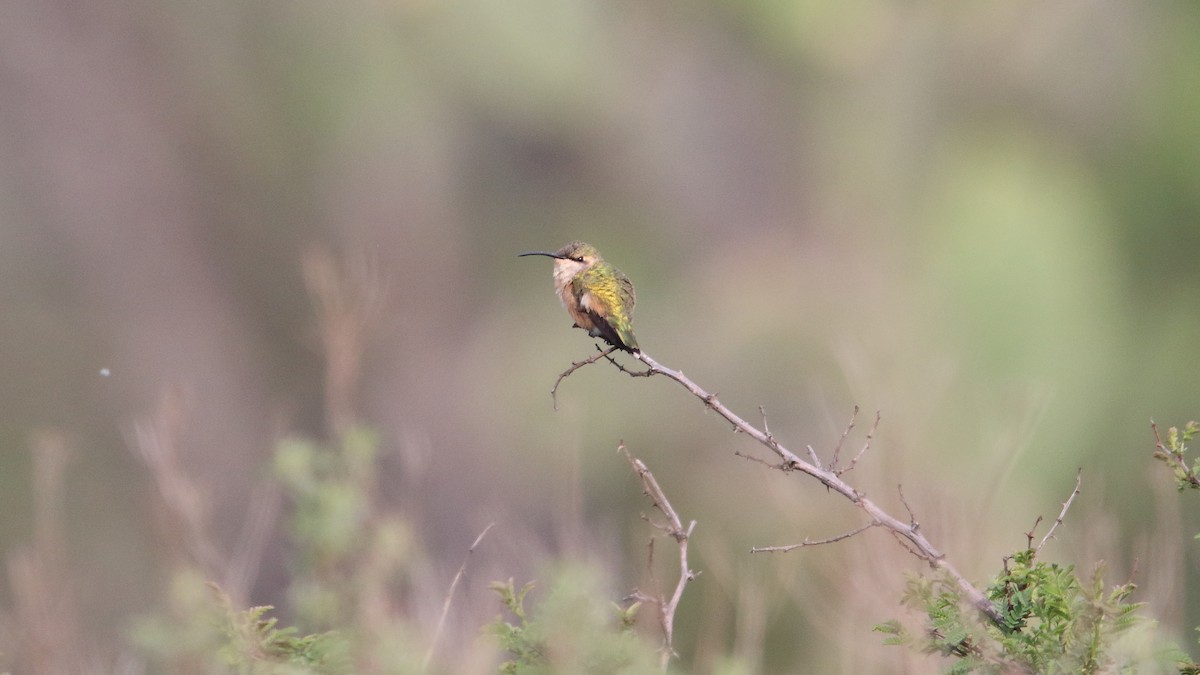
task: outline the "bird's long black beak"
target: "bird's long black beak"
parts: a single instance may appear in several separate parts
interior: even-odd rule
[[[532,256],[538,255],[542,256],[546,256],[558,259],[566,257],[558,254],[559,253],[540,251],[535,251],[531,252],[519,253],[517,257]]]

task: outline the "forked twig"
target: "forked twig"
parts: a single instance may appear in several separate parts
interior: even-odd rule
[[[671,658],[677,655],[673,647],[673,629],[676,610],[686,587],[699,573],[690,570],[688,563],[688,542],[697,522],[691,520],[685,531],[681,520],[652,474],[642,461],[632,456],[622,441],[617,448],[624,455],[642,481],[644,493],[651,499],[652,503],[668,520],[662,525],[646,518],[654,526],[677,541],[679,548],[680,575],[671,598],[667,600],[661,590],[656,590],[656,596],[648,596],[636,591],[634,597],[653,602],[659,607],[659,619],[663,634],[663,646],[660,657],[660,665],[663,671],[667,670]],[[648,565],[653,562],[653,537],[650,542]],[[652,581],[657,585],[651,564],[650,571]]]
[[[876,411],[874,421],[871,428],[868,432],[863,445],[859,451],[851,460],[849,464],[844,468],[837,469],[836,472],[839,475],[845,474],[854,468],[860,459],[869,448],[872,440],[877,429],[881,419],[881,415],[880,411]]]

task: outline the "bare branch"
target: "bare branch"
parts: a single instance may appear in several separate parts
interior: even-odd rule
[[[668,601],[660,590],[656,596],[649,596],[635,590],[634,596],[641,600],[653,601],[659,608],[659,618],[664,637],[660,660],[661,669],[665,672],[672,657],[677,655],[673,648],[673,633],[675,614],[687,584],[694,579],[698,573],[690,570],[688,563],[688,543],[692,532],[696,525],[696,521],[691,521],[685,531],[681,520],[652,474],[642,461],[632,456],[622,441],[618,448],[641,478],[645,494],[649,496],[654,506],[666,516],[668,522],[664,525],[655,524],[647,518],[648,522],[654,525],[676,540],[679,547],[680,575],[671,598]],[[653,538],[650,545],[649,563],[653,562]],[[653,572],[651,567],[651,577],[653,581]]]
[[[726,420],[737,430],[748,435],[769,449],[783,460],[782,469],[799,471],[814,478],[831,490],[840,494],[865,512],[870,521],[893,532],[911,551],[934,569],[942,570],[953,579],[970,603],[997,625],[1002,624],[1002,616],[998,608],[977,588],[967,580],[919,530],[910,508],[910,523],[905,523],[889,514],[858,490],[846,482],[835,472],[803,459],[743,419],[679,371],[667,368],[642,351],[632,355],[648,366],[647,375],[659,374],[675,381]]]
[[[468,549],[461,565],[451,583],[444,599],[442,611],[423,661],[423,669],[427,671],[445,624],[450,608],[453,595],[465,572],[471,555],[495,523],[488,524],[480,533]]]
[[[770,553],[779,552],[788,552],[795,549],[810,546],[815,546],[829,544],[841,541],[852,537],[871,528],[882,525],[877,522],[871,522],[861,527],[834,537],[815,541],[811,540],[806,537],[801,543],[782,546],[754,547],[750,549],[750,553],[759,553],[766,552]]]
[[[602,350],[597,344],[596,346],[598,353],[590,358],[577,362],[573,362],[570,367],[559,375],[551,391],[553,405],[553,409],[557,412],[557,400],[556,396],[559,386],[564,379],[572,374],[577,370],[587,365],[594,363],[602,358],[607,358],[610,353],[616,349],[616,347],[611,347],[606,350]],[[610,358],[608,359],[620,368],[620,366]]]
[[[1049,539],[1051,539],[1056,529],[1062,524],[1066,514],[1072,503],[1076,497],[1081,491],[1082,468],[1078,468],[1077,473],[1075,486],[1071,494],[1063,504],[1060,513],[1044,537],[1039,543],[1035,552],[1039,552]]]

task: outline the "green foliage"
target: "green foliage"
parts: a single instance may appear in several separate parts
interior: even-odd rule
[[[604,595],[588,571],[569,567],[557,573],[548,593],[531,613],[526,606],[527,596],[534,587],[533,581],[516,590],[512,578],[505,582],[493,582],[490,587],[497,592],[511,619],[498,618],[487,628],[511,658],[500,665],[499,672],[508,675],[572,674],[615,674],[628,675],[660,673],[654,653],[633,630],[640,603],[625,608],[598,600]]]
[[[957,587],[946,579],[910,579],[903,603],[925,614],[925,629],[915,637],[901,622],[893,620],[877,625],[874,630],[885,634],[885,645],[902,645],[954,658],[947,673],[999,673],[1014,670],[1041,673],[1145,672],[1147,668],[1166,673],[1169,668],[1183,675],[1200,675],[1200,666],[1176,647],[1131,647],[1128,638],[1150,622],[1138,615],[1141,604],[1128,602],[1136,586],[1130,582],[1107,589],[1103,577],[1103,565],[1097,565],[1087,584],[1080,579],[1073,567],[1038,561],[1035,548],[1019,551],[1005,561],[1005,569],[987,589],[987,597],[996,604],[1003,617],[1000,626],[980,619],[973,611],[964,615]],[[1194,461],[1188,465],[1188,444],[1200,431],[1200,424],[1191,420],[1182,429],[1170,427],[1163,438],[1156,425],[1152,425],[1156,442],[1154,457],[1172,470],[1179,490],[1200,489],[1200,469]]]
[[[268,615],[271,607],[236,608],[234,602],[193,566],[182,564],[173,571],[166,609],[138,620],[131,634],[155,672],[242,673],[351,673],[365,669],[386,673],[426,673],[423,657],[427,649],[413,637],[422,633],[402,611],[388,611],[403,594],[419,551],[407,521],[399,515],[380,511],[374,501],[377,438],[369,430],[357,429],[347,432],[339,444],[328,446],[304,439],[288,439],[278,446],[274,460],[274,475],[292,509],[288,521],[294,568],[288,591],[290,615],[296,624],[318,632],[279,626],[277,619]]]
[[[1188,444],[1200,429],[1200,425],[1195,421],[1189,421],[1182,431],[1175,427],[1169,427],[1165,442],[1159,436],[1157,426],[1152,424],[1156,439],[1156,448],[1153,456],[1172,469],[1177,483],[1178,490],[1183,491],[1187,489],[1200,489],[1200,468],[1195,461],[1189,467],[1186,456]]]
[[[1189,466],[1186,459],[1187,445],[1200,430],[1200,425],[1195,421],[1189,421],[1182,430],[1175,427],[1169,427],[1165,442],[1161,437],[1155,424],[1151,424],[1156,440],[1155,457],[1172,469],[1178,488],[1181,492],[1187,489],[1200,489],[1200,470],[1195,461]],[[1195,662],[1180,650],[1175,657],[1179,673],[1183,675],[1200,675],[1200,663]],[[1195,537],[1200,540],[1200,533]],[[1200,626],[1195,630],[1200,631]]]
[[[1129,582],[1106,590],[1102,564],[1096,567],[1089,583],[1082,583],[1073,567],[1038,561],[1034,549],[1025,549],[1006,560],[1005,571],[987,588],[987,595],[1001,611],[1004,620],[1000,626],[987,621],[972,610],[965,610],[957,585],[947,579],[914,578],[909,581],[903,603],[925,614],[927,626],[915,637],[897,620],[877,625],[874,630],[886,634],[885,644],[907,646],[953,659],[947,673],[1000,673],[1016,671],[1043,673],[1083,673],[1124,672],[1140,663],[1138,654],[1124,654],[1119,658],[1111,654],[1119,639],[1146,620],[1137,614],[1140,604],[1126,602],[1136,586]]]
[[[1132,628],[1140,620],[1136,612],[1142,605],[1125,602],[1136,587],[1132,582],[1117,586],[1106,593],[1103,577],[1103,565],[1097,565],[1087,586],[1081,582],[1073,567],[1037,561],[1035,551],[1028,549],[1017,553],[1011,559],[1011,566],[988,590],[988,597],[1001,607],[1005,620],[1001,642],[1003,654],[1031,667],[1037,672],[1069,672],[1096,673],[1112,664],[1104,652],[1115,636]]]
[[[295,508],[291,524],[291,533],[301,556],[300,565],[306,568],[321,569],[335,566],[339,561],[356,553],[356,547],[362,544],[370,513],[376,440],[371,432],[360,428],[348,432],[339,447],[327,448],[307,439],[289,439],[282,442],[276,452],[274,466],[276,475],[286,488]]]
[[[186,666],[195,672],[287,675],[294,673],[351,673],[346,641],[336,632],[302,635],[295,627],[279,628],[276,618],[267,615],[274,608],[266,606],[237,610],[227,594],[214,584],[203,582],[199,575],[183,572],[172,583],[172,614],[143,617],[132,630],[133,642],[142,649],[151,664],[167,672]]]
[[[301,636],[295,627],[277,628],[277,619],[266,615],[273,607],[267,606],[253,607],[240,611],[234,609],[225,594],[218,591],[224,610],[223,630],[225,642],[217,652],[222,660],[240,673],[343,673],[352,671],[346,642],[335,632],[331,632]]]
[[[528,582],[518,591],[514,589],[513,578],[505,582],[492,582],[488,587],[500,594],[501,602],[516,619],[516,623],[507,622],[498,617],[489,627],[490,632],[498,638],[501,648],[514,657],[500,666],[500,673],[516,673],[520,667],[543,663],[544,659],[542,645],[537,642],[529,628],[524,606],[525,596],[535,587],[535,582]]]

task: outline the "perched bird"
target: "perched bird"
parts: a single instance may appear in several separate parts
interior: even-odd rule
[[[603,338],[608,344],[632,353],[639,350],[632,328],[632,316],[636,300],[634,288],[628,277],[603,259],[595,247],[580,241],[573,241],[555,252],[536,251],[518,254],[522,256],[540,255],[554,258],[553,278],[556,292],[577,327],[587,330],[590,336]]]

